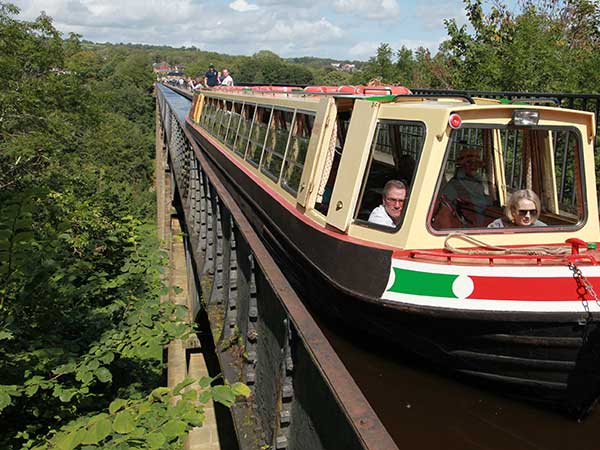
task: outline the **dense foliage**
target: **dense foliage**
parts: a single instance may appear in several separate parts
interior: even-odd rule
[[[442,43],[437,54],[433,55],[428,49],[420,48],[414,51],[403,47],[394,52],[389,44],[381,44],[375,56],[371,58],[356,81],[364,81],[378,76],[385,82],[402,84],[410,87],[485,90],[501,90],[527,92],[597,92],[600,74],[597,69],[600,65],[600,3],[592,0],[522,0],[516,13],[500,2],[493,2],[488,9],[483,0],[464,0],[465,7],[469,23],[460,27],[454,19],[445,21],[449,38]]]
[[[179,320],[187,313],[169,302],[160,303],[158,298],[166,293],[159,279],[165,257],[159,253],[153,214],[152,165],[154,150],[154,106],[150,55],[144,51],[122,47],[84,46],[74,34],[65,40],[44,14],[32,23],[18,20],[18,8],[0,2],[0,212],[0,449],[138,448],[180,448],[185,430],[202,422],[201,406],[196,406],[197,393],[182,389],[195,381],[189,380],[173,392],[161,387],[161,347],[174,338],[184,338],[193,331]],[[202,402],[211,397],[230,405],[235,395],[246,392],[242,386],[212,386],[205,378]]]

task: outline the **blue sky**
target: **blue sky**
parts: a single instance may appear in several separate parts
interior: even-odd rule
[[[194,46],[202,50],[241,55],[250,55],[260,50],[271,50],[283,57],[311,56],[365,60],[374,55],[380,43],[387,42],[396,50],[403,45],[413,49],[422,46],[436,51],[440,42],[447,38],[443,22],[444,18],[454,18],[461,24],[466,22],[462,0],[432,0],[418,2],[405,0],[315,0],[308,2],[289,0],[40,0],[12,0],[21,10],[21,18],[28,20],[37,17],[42,10],[54,19],[55,26],[61,31],[79,33],[86,39],[97,42],[117,42],[180,46]]]

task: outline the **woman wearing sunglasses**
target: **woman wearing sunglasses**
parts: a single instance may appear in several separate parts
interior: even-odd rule
[[[538,219],[540,212],[541,205],[540,200],[536,193],[529,189],[522,189],[512,193],[505,208],[505,217],[499,218],[495,220],[488,225],[489,228],[501,228],[511,226],[546,226],[546,224]]]

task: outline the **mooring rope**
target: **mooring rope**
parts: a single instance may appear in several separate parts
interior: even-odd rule
[[[571,250],[570,247],[540,246],[531,246],[516,248],[510,248],[492,245],[463,233],[452,233],[447,236],[444,242],[445,249],[451,253],[467,255],[518,255],[541,256],[557,256],[569,254]],[[451,245],[449,241],[454,238],[459,239],[465,242],[481,247],[480,249],[460,249]]]

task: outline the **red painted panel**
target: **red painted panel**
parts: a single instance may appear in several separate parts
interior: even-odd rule
[[[509,277],[498,277],[470,276],[474,284],[474,292],[467,298],[493,300],[552,301],[581,301],[577,292],[577,285],[575,279],[571,277],[555,278],[543,278],[529,277],[525,278]],[[588,277],[587,279],[593,286],[596,291],[600,293],[600,278],[596,277]],[[588,292],[585,299],[592,300]]]

